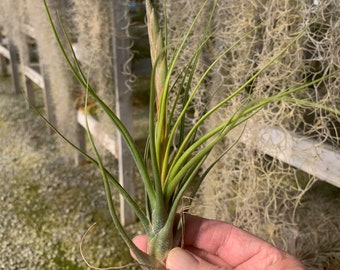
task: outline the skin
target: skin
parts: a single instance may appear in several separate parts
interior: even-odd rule
[[[293,256],[283,251],[278,249],[266,242],[249,233],[244,231],[239,228],[227,223],[189,215],[185,215],[185,224],[183,244],[181,248],[177,247],[171,250],[168,255],[166,261],[166,268],[170,270],[225,270],[230,269],[241,270],[250,269],[255,270],[262,269],[271,270],[305,270],[306,268]],[[133,241],[142,251],[147,252],[147,237],[144,235],[135,237]]]

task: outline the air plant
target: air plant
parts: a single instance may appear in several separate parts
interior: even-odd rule
[[[186,118],[190,113],[190,107],[199,88],[217,63],[251,33],[246,35],[224,51],[208,66],[195,84],[193,80],[202,51],[212,36],[210,30],[212,26],[213,17],[218,1],[214,0],[210,15],[207,19],[206,27],[201,39],[200,45],[178,75],[174,73],[178,60],[197,21],[202,15],[204,9],[211,1],[206,0],[190,26],[184,34],[176,50],[169,55],[166,40],[159,25],[155,10],[150,1],[146,0],[147,23],[152,64],[153,68],[151,78],[149,108],[149,137],[145,147],[146,159],[142,156],[132,136],[115,114],[97,94],[88,81],[77,59],[67,35],[64,31],[66,37],[70,46],[71,56],[67,53],[56,29],[45,0],[44,4],[57,41],[68,64],[75,77],[86,90],[86,94],[92,96],[110,118],[123,137],[132,155],[145,189],[146,199],[145,209],[141,208],[133,198],[125,191],[116,178],[103,164],[102,160],[92,139],[91,133],[87,130],[90,141],[95,153],[93,157],[79,149],[56,130],[59,134],[99,168],[102,174],[109,210],[116,229],[132,252],[143,269],[165,269],[164,262],[168,251],[179,244],[179,237],[182,227],[175,222],[179,206],[183,203],[183,196],[193,197],[211,169],[231,148],[226,149],[213,163],[202,165],[207,162],[207,158],[214,147],[235,128],[242,125],[268,104],[272,102],[289,102],[326,109],[336,114],[340,114],[339,110],[293,98],[291,94],[301,91],[335,73],[305,84],[291,88],[277,94],[268,97],[253,99],[250,94],[229,119],[216,124],[215,127],[198,136],[198,131],[210,117],[223,106],[239,95],[244,93],[257,77],[267,69],[279,58],[296,42],[300,39],[308,26],[287,44],[285,48],[276,55],[240,87],[211,108],[207,106],[201,110],[199,120],[190,127],[186,123]],[[115,188],[125,199],[137,216],[148,238],[148,254],[141,251],[136,247],[125,231],[117,216],[111,194],[111,188]],[[175,98],[170,104],[169,97],[170,93],[175,94]],[[166,20],[163,27],[166,31]],[[179,111],[176,117],[174,111]]]

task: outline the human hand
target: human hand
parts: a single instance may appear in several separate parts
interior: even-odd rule
[[[305,268],[296,258],[283,251],[278,249],[266,242],[230,224],[219,221],[210,220],[199,217],[189,215],[185,215],[184,241],[182,249],[178,247],[171,250],[168,255],[166,261],[166,268],[170,270],[230,270],[228,269],[241,270],[243,269],[250,270],[264,269],[269,270],[304,270]],[[134,242],[142,251],[147,252],[147,237],[143,235],[134,238]]]

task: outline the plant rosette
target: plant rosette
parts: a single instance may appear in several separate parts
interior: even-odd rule
[[[117,116],[96,93],[89,83],[87,78],[82,70],[65,30],[63,32],[67,40],[72,54],[68,55],[58,33],[45,0],[44,2],[48,17],[60,48],[74,76],[86,90],[86,105],[88,95],[95,99],[98,104],[110,118],[123,137],[130,151],[144,185],[146,197],[146,206],[143,210],[104,165],[88,128],[87,132],[90,142],[95,153],[95,158],[78,148],[49,123],[55,131],[89,160],[98,166],[102,174],[109,210],[114,224],[119,233],[133,254],[139,265],[144,269],[165,269],[164,262],[169,251],[179,245],[179,241],[182,230],[182,223],[175,224],[179,206],[183,207],[183,201],[190,205],[190,200],[183,200],[185,196],[193,198],[202,182],[214,166],[234,146],[232,145],[210,164],[205,164],[204,169],[202,165],[207,162],[207,158],[214,147],[226,137],[235,128],[243,125],[270,102],[288,102],[327,110],[335,114],[340,114],[338,109],[294,98],[292,95],[336,74],[339,70],[311,82],[291,88],[268,97],[253,99],[251,93],[231,116],[203,134],[198,135],[198,131],[214,113],[237,97],[245,92],[248,87],[295,43],[302,37],[308,25],[249,79],[244,82],[238,89],[224,98],[216,105],[199,110],[200,116],[199,120],[191,126],[187,125],[186,118],[190,116],[190,108],[198,90],[217,63],[254,31],[249,32],[216,57],[195,83],[194,78],[203,49],[213,36],[213,19],[218,1],[205,1],[190,26],[184,34],[175,51],[169,55],[167,44],[167,34],[163,35],[159,25],[155,10],[150,1],[146,0],[147,23],[152,66],[149,107],[149,137],[145,147],[146,157],[143,158],[132,136]],[[148,238],[148,254],[140,251],[127,234],[119,220],[112,201],[111,190],[112,186],[120,193],[134,211],[142,225]],[[203,10],[208,8],[212,11],[206,21],[206,26],[199,45],[195,52],[185,65],[181,67],[178,75],[175,70],[179,58],[198,20],[202,18]],[[167,29],[167,16],[165,7],[164,22],[164,29]],[[169,94],[173,94],[176,98],[170,102]]]

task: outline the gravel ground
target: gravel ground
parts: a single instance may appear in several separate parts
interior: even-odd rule
[[[0,184],[0,269],[8,270],[21,269],[87,269],[79,251],[79,245],[82,234],[94,223],[98,223],[87,237],[84,243],[84,254],[90,263],[100,267],[123,265],[131,261],[124,244],[115,232],[108,213],[100,175],[97,169],[89,164],[76,167],[61,157],[56,135],[49,135],[45,124],[37,114],[26,108],[26,104],[22,95],[12,93],[10,78],[0,78]],[[139,233],[139,225],[134,225],[127,228],[131,234]]]

